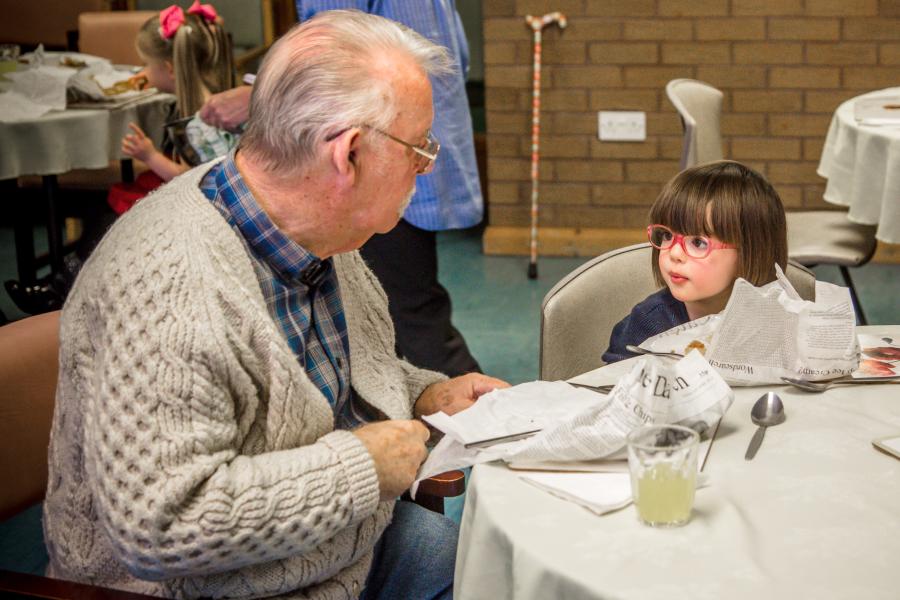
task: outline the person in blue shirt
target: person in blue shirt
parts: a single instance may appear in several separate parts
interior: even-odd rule
[[[757,287],[776,280],[775,264],[785,270],[787,261],[786,221],[783,205],[776,191],[762,175],[740,163],[729,161],[719,161],[684,170],[668,182],[651,208],[647,233],[653,249],[652,267],[657,284],[664,287],[634,307],[631,313],[614,327],[607,350],[601,357],[606,364],[634,356],[625,349],[627,345],[639,345],[647,339],[678,325],[724,310],[736,279],[740,276]]]
[[[482,221],[483,203],[475,155],[472,125],[465,88],[465,75],[468,69],[468,46],[454,0],[418,0],[414,2],[385,0],[296,0],[298,19],[303,22],[323,11],[338,9],[354,9],[388,18],[405,25],[431,41],[447,48],[457,67],[454,73],[431,78],[434,108],[433,136],[440,142],[440,152],[433,171],[419,177],[414,194],[399,224],[390,233],[374,236],[361,250],[362,256],[379,279],[389,299],[389,309],[395,326],[397,353],[417,366],[439,371],[451,376],[481,371],[462,335],[451,323],[451,298],[438,279],[436,232],[474,226]],[[200,117],[217,127],[234,128],[245,120],[249,101],[249,88],[239,88],[210,98]]]

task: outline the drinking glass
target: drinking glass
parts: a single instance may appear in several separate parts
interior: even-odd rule
[[[693,504],[697,474],[697,456],[700,436],[690,428],[674,425],[646,425],[633,430],[627,437],[628,457],[633,499],[640,522],[655,527],[675,527],[683,525],[689,521]]]
[[[9,72],[13,72],[17,70],[18,60],[20,53],[20,47],[15,44],[0,44],[0,79],[4,79],[3,75]]]

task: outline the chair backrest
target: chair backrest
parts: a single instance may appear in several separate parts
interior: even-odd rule
[[[84,53],[106,58],[116,64],[141,65],[142,61],[136,50],[135,41],[137,34],[145,22],[158,13],[152,11],[101,11],[81,13],[78,18],[79,50]]]
[[[720,126],[723,96],[721,91],[710,85],[700,81],[689,79],[676,79],[669,82],[666,87],[667,96],[680,115],[684,129],[682,155],[680,165],[682,169],[722,159],[723,157],[721,130]]]
[[[540,358],[540,378],[544,380],[566,379],[604,365],[600,356],[607,348],[613,327],[630,312],[634,306],[659,288],[654,280],[651,267],[652,251],[648,242],[615,250],[594,258],[567,275],[548,292],[543,301],[541,312]],[[786,275],[801,297],[810,300],[815,298],[815,277],[812,272],[796,263],[789,262]]]
[[[0,521],[41,500],[46,490],[48,466],[48,449],[58,371],[59,331],[59,310],[22,320],[0,327],[0,482]]]

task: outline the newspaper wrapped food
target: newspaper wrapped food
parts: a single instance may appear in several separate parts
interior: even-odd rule
[[[781,382],[782,377],[822,380],[847,375],[856,370],[859,360],[859,347],[855,333],[855,314],[847,288],[820,281],[816,281],[816,300],[812,302],[801,299],[777,265],[777,281],[758,288],[739,277],[724,312],[695,320],[650,338],[641,344],[642,348],[655,351],[685,353],[693,349],[702,352],[711,365],[732,385],[755,385]]]

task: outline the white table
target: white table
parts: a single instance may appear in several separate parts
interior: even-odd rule
[[[48,209],[48,237],[52,269],[59,269],[62,262],[62,235],[58,223],[56,203],[58,192],[56,176],[77,169],[106,169],[111,161],[125,159],[121,153],[121,140],[128,131],[128,123],[135,122],[150,136],[158,147],[162,139],[164,124],[170,117],[170,108],[176,99],[170,94],[156,94],[119,108],[77,109],[50,112],[38,118],[14,122],[0,122],[0,182],[26,175],[39,175],[43,177],[43,186]],[[16,227],[17,260],[20,279],[27,280],[33,277],[33,241],[30,227]],[[123,160],[123,179],[132,179],[131,160]],[[7,182],[8,189],[16,187]]]
[[[877,226],[876,239],[893,244],[900,243],[900,125],[880,126],[859,125],[854,118],[854,102],[860,98],[887,97],[900,98],[900,86],[871,93],[843,102],[834,114],[825,143],[817,171],[819,175],[828,179],[824,199],[833,204],[849,207],[848,218],[855,223]]]
[[[462,520],[454,596],[459,599],[597,599],[746,598],[772,600],[782,598],[842,598],[893,599],[900,597],[900,461],[874,449],[870,440],[900,432],[900,385],[838,386],[821,395],[775,386],[736,389],[736,400],[725,416],[705,467],[711,486],[698,490],[692,522],[679,529],[655,529],[639,524],[633,506],[601,517],[520,481],[517,473],[500,464],[477,465],[473,470]],[[746,463],[743,456],[754,430],[749,417],[751,404],[766,390],[777,388],[786,406],[787,422],[769,430],[755,460]],[[627,365],[617,363],[576,378],[593,384],[613,383]],[[900,338],[900,326],[860,327],[863,332],[886,332]]]

